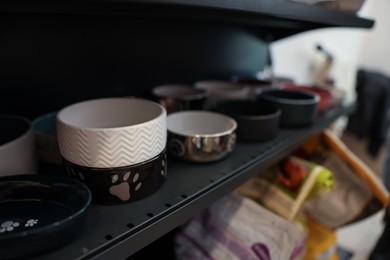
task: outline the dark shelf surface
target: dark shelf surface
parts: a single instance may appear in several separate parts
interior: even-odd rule
[[[252,27],[260,33],[264,36],[269,36],[271,41],[309,30],[327,27],[341,27],[370,28],[375,24],[372,20],[359,17],[354,14],[342,12],[322,7],[282,0],[244,0],[238,1],[228,0],[86,0],[64,1],[36,1],[16,0],[14,1],[4,1],[0,3],[0,12],[24,13],[26,12],[56,14],[95,15],[122,15],[132,17],[151,19],[157,18],[175,20],[179,19],[221,22]]]
[[[37,259],[124,259],[185,222],[218,199],[232,191],[240,185],[270,165],[277,162],[300,146],[309,137],[320,132],[339,117],[351,113],[355,108],[355,104],[341,107],[342,108],[333,109],[319,119],[312,125],[304,128],[294,129],[281,129],[273,140],[259,143],[238,143],[233,153],[219,162],[204,164],[195,164],[180,162],[169,157],[168,162],[168,177],[162,188],[150,196],[139,201],[126,204],[110,206],[93,205],[88,211],[87,220],[80,236],[76,237],[73,242],[51,253],[38,256]]]

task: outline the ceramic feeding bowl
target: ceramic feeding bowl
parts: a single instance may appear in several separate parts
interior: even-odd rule
[[[86,101],[74,104],[64,108],[58,112],[57,119],[57,129],[59,146],[61,155],[68,161],[77,165],[96,168],[105,168],[129,166],[135,164],[141,163],[157,156],[165,149],[166,143],[166,111],[162,106],[155,102],[142,99],[130,98],[106,98]]]
[[[127,203],[142,199],[150,195],[159,189],[163,184],[167,177],[167,161],[166,152],[165,150],[157,156],[141,163],[129,166],[108,168],[97,168],[80,166],[64,160],[66,171],[69,177],[75,178],[86,184],[91,191],[94,204],[101,204],[110,205]]]
[[[259,89],[257,93],[257,100],[263,104],[272,107],[277,108],[281,110],[281,115],[280,122],[282,127],[301,127],[309,125],[316,119],[317,113],[317,107],[320,99],[317,94],[294,90],[278,89],[266,89],[261,90]]]
[[[225,157],[233,151],[236,143],[236,132],[237,125],[236,121],[232,118],[223,114],[209,111],[183,111],[170,114],[167,118],[168,138],[168,149],[175,157],[186,161],[195,162],[210,162],[219,160]]]
[[[75,180],[69,178],[51,175],[35,174],[31,175],[19,175],[0,177],[0,259],[28,259],[32,256],[50,251],[60,247],[70,242],[79,234],[83,227],[86,214],[91,202],[91,194],[88,188],[83,184]]]

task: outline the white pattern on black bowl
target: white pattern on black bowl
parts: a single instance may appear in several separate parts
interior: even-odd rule
[[[76,165],[64,159],[64,165],[69,176],[77,179],[86,184],[91,191],[93,203],[100,204],[121,204],[139,200],[148,196],[158,190],[163,184],[167,176],[167,163],[166,150],[164,149],[159,155],[151,159],[141,163],[129,166],[112,168],[93,168]]]

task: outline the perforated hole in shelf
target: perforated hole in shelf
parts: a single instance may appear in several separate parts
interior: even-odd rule
[[[130,229],[134,228],[135,225],[131,223],[129,223],[128,222],[127,227]]]
[[[104,237],[108,240],[110,240],[114,237],[111,235],[107,235]]]
[[[188,197],[187,195],[183,194],[182,193],[181,198],[183,198],[184,199]]]
[[[148,218],[149,217],[153,217],[155,215],[152,213],[147,213]]]
[[[169,203],[165,203],[165,206],[169,208],[170,207],[173,205]]]

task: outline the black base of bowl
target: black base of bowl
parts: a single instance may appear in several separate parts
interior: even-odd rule
[[[74,164],[64,159],[64,164],[68,175],[86,184],[91,191],[92,195],[92,203],[97,204],[110,205],[127,203],[145,198],[159,189],[165,181],[167,176],[167,163],[166,150],[165,150],[157,156],[147,161],[135,165],[112,168],[94,168],[86,167]]]

